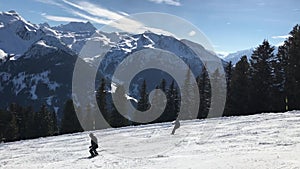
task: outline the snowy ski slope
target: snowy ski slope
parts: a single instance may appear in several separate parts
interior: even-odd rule
[[[115,129],[98,130],[94,132],[99,141],[99,156],[91,159],[86,159],[89,155],[88,149],[90,142],[87,132],[43,138],[0,144],[0,169],[42,168],[46,169],[51,168],[70,168],[74,169],[79,168],[97,168],[152,169],[156,168],[165,169],[175,168],[180,169],[187,169],[192,168],[199,169],[203,168],[208,169],[225,169],[229,168],[244,169],[277,169],[282,168],[295,169],[300,168],[300,111],[293,111],[284,113],[271,113],[240,117],[231,117],[201,120],[182,121],[181,126],[172,137],[170,133],[172,129],[171,123],[165,123]]]

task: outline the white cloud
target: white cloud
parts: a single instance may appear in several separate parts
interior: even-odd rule
[[[61,0],[62,4],[57,4],[58,2],[51,0],[47,0],[42,3],[47,3],[51,5],[55,5],[60,7],[72,14],[79,17],[77,18],[73,18],[60,16],[44,15],[45,18],[57,21],[65,21],[76,20],[80,21],[84,20],[84,21],[88,20],[94,23],[104,24],[108,24],[112,27],[121,31],[135,34],[142,33],[146,31],[150,31],[158,34],[162,34],[175,37],[172,33],[163,30],[158,28],[148,27],[141,22],[124,16],[128,16],[128,14],[123,12],[117,11],[118,12],[111,11],[100,6],[92,3],[86,2],[80,1],[82,2],[71,2],[68,0]],[[38,0],[36,1],[42,2],[42,0]]]
[[[76,18],[71,17],[57,16],[42,14],[42,16],[49,20],[55,21],[68,22],[87,22],[87,20]]]
[[[180,4],[179,0],[150,0],[148,1],[154,2],[160,4],[164,3],[164,4],[176,6],[181,6],[181,2]]]
[[[117,12],[124,16],[129,16],[129,14],[125,12],[121,11]]]
[[[53,5],[57,6],[62,7],[63,5],[53,0],[34,0],[41,3],[49,4],[47,5]]]
[[[281,35],[277,36],[272,36],[273,39],[286,39],[290,37],[290,35]]]
[[[62,0],[66,3],[76,8],[86,12],[90,14],[95,16],[102,17],[112,20],[117,20],[125,16],[122,15],[117,13],[106,9],[91,3],[87,2],[79,2],[78,4],[70,2],[66,0]]]
[[[92,22],[102,24],[108,24],[112,21],[110,20],[108,20],[100,18],[94,17],[87,15],[84,14],[76,11],[72,11],[73,14],[85,19],[86,19]]]
[[[146,26],[142,23],[133,19],[127,18],[125,13],[119,13],[111,11],[94,4],[87,2],[79,2],[78,4],[71,2],[67,0],[62,0],[66,3],[73,7],[85,12],[89,14],[89,15],[84,14],[80,12],[72,10],[70,12],[76,15],[91,21],[94,22],[102,24],[108,24],[112,27],[113,27],[122,31],[125,31],[131,33],[142,33],[146,31],[150,31],[155,33],[167,35],[176,37],[175,36],[169,32],[156,28],[148,27]]]
[[[195,35],[197,33],[193,30],[191,31],[187,34],[191,37]]]

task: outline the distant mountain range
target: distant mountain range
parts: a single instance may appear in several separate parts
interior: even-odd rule
[[[253,52],[254,49],[255,51],[255,48],[251,48],[249,49],[242,50],[232,53],[227,54],[229,55],[220,55],[218,56],[222,58],[223,59],[225,60],[223,61],[230,62],[230,60],[233,64],[234,65],[242,58],[240,57],[247,56],[248,60],[250,59]],[[278,46],[275,46],[274,53],[275,54],[277,54],[278,50]]]
[[[142,34],[131,35],[131,34],[117,32],[109,33],[99,31],[90,23],[73,22],[63,25],[52,27],[46,23],[40,24],[34,24],[27,21],[14,11],[0,12],[0,78],[1,82],[0,87],[0,97],[1,99],[0,108],[7,108],[11,102],[15,102],[25,106],[32,106],[37,110],[42,104],[46,104],[50,109],[58,113],[58,117],[61,117],[62,109],[65,101],[71,97],[72,78],[74,66],[77,59],[89,69],[98,69],[98,81],[101,76],[111,80],[112,74],[124,58],[137,51],[144,49],[154,50],[161,49],[175,54],[190,66],[195,76],[201,72],[202,63],[195,54],[187,45],[193,42],[185,40],[180,40],[170,36],[160,35],[150,32],[146,32]],[[151,89],[155,88],[162,78],[166,78],[169,83],[171,79],[169,75],[163,71],[153,71],[141,73],[137,76],[136,81],[132,82],[131,94],[136,96],[139,89],[137,84],[144,75],[150,74],[152,78],[148,86]],[[78,57],[83,47],[86,43],[92,41],[95,45],[92,50],[87,53],[83,56]],[[217,56],[206,50],[199,44],[195,44],[202,52],[200,53],[213,57]],[[98,68],[99,56],[104,57]],[[179,70],[183,67],[174,63]],[[103,53],[105,49],[109,49],[107,53]]]

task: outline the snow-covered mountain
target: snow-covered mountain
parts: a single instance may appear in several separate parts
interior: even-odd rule
[[[18,12],[12,11],[8,11],[10,12],[0,12],[0,38],[1,36],[0,45],[0,49],[6,53],[11,54],[13,54],[19,56],[26,52],[30,46],[44,35],[43,31],[39,29],[37,25],[28,22],[17,13]]]
[[[104,58],[100,65],[97,80],[104,76],[111,80],[112,74],[124,58],[133,53],[145,49],[150,49],[147,51],[163,50],[173,53],[180,57],[185,63],[191,67],[194,74],[196,75],[200,73],[202,63],[188,46],[189,41],[185,40],[179,40],[170,36],[159,35],[150,32],[134,35],[116,32],[108,33],[102,32],[98,30],[89,22],[85,23],[73,22],[63,25],[52,27],[45,23],[39,25],[30,23],[23,18],[15,11],[0,12],[0,78],[1,82],[0,86],[1,108],[7,108],[11,102],[16,102],[25,106],[32,106],[37,110],[42,104],[46,104],[50,109],[59,113],[57,117],[61,116],[63,105],[67,98],[71,98],[72,75],[75,62],[80,54],[80,62],[90,71],[97,69],[100,56]],[[169,75],[160,71],[149,71],[145,73],[152,76],[149,88],[154,88],[164,77],[168,82],[172,80]],[[217,57],[206,50],[200,45],[196,44],[201,51],[201,54],[211,57]],[[137,78],[137,82],[133,82],[133,93],[137,94],[138,88],[139,78]],[[88,42],[93,44],[93,46],[82,54],[83,47]],[[171,62],[172,66],[182,70],[180,64]],[[138,77],[145,77],[145,74],[140,74]],[[109,52],[104,53],[105,49]]]
[[[20,16],[17,12],[13,11],[7,12],[0,12],[0,38],[1,36],[0,45],[1,53],[5,53],[9,55],[15,55],[20,56],[24,54],[28,49],[38,41],[42,39],[47,40],[53,41],[57,41],[77,54],[79,53],[82,47],[86,42],[86,41],[95,40],[106,45],[109,41],[110,38],[116,39],[117,34],[108,34],[103,32],[97,31],[95,27],[89,22],[84,23],[80,22],[71,22],[67,24],[51,27],[46,23],[40,24],[38,25],[30,23]],[[93,39],[90,38],[94,33]]]
[[[0,108],[7,108],[9,104],[15,102],[25,106],[32,106],[37,110],[42,104],[46,104],[52,111],[56,111],[60,118],[64,102],[71,97],[71,84],[73,71],[75,62],[82,47],[87,41],[91,40],[91,36],[96,33],[96,28],[90,23],[78,23],[72,22],[68,24],[55,27],[51,27],[46,23],[38,25],[30,23],[23,18],[15,11],[11,11],[0,13],[0,66],[0,97],[1,99]],[[99,39],[95,35],[93,38],[101,44],[107,44],[107,37],[100,39],[106,35],[99,33]],[[82,64],[87,64],[81,59]]]
[[[145,49],[149,49],[142,55],[152,55],[148,53],[153,52],[153,55],[157,49],[161,49],[169,52],[174,53],[180,57],[186,64],[190,66],[193,72],[197,76],[201,71],[202,67],[202,63],[195,53],[189,47],[184,40],[179,40],[175,38],[170,36],[158,35],[154,33],[148,32],[144,32],[146,33],[125,37],[114,47],[106,54],[100,65],[100,70],[108,79],[112,79],[112,74],[118,66],[128,55],[133,53]],[[150,89],[154,89],[156,85],[160,83],[161,79],[165,78],[167,82],[171,82],[170,76],[165,75],[160,71],[150,71],[141,74],[140,77],[149,77],[151,78],[146,78],[147,84]],[[162,59],[160,62],[165,62],[165,65],[172,67],[176,66],[176,69],[182,70],[183,72],[186,71],[182,65],[174,60],[168,61]],[[141,70],[145,65],[149,61],[154,58],[148,57],[147,56],[139,66]],[[206,51],[206,55],[213,57],[217,57],[214,56],[203,48],[203,51]],[[162,53],[161,57],[165,56]],[[145,76],[146,73],[150,76]],[[135,83],[134,81],[131,83]]]
[[[242,58],[240,57],[247,56],[248,60],[250,59],[253,52],[254,48],[249,48],[251,49],[247,49],[239,51],[232,53],[230,53],[225,57],[224,58],[225,61],[229,62],[231,61],[234,65]]]
[[[5,169],[34,168],[70,168],[74,169],[79,168],[90,168],[147,169],[159,168],[166,169],[172,168],[177,169],[184,169],[193,168],[226,169],[233,168],[238,169],[295,168],[299,168],[300,164],[300,111],[293,111],[284,113],[268,113],[249,116],[231,117],[227,117],[211,119],[186,121],[181,121],[181,127],[176,131],[175,135],[169,135],[173,127],[171,123],[161,123],[113,129],[109,129],[94,131],[99,143],[99,155],[91,159],[86,159],[89,155],[88,149],[90,142],[88,132],[79,133],[27,140],[0,144],[0,168]]]
[[[255,48],[249,48],[251,49],[247,49],[239,51],[233,53],[229,53],[228,55],[223,57],[223,58],[226,62],[230,62],[230,60],[233,64],[234,65],[242,58],[240,57],[247,56],[248,60],[250,59],[253,52]],[[278,46],[275,46],[274,49],[274,54],[277,54],[278,50]]]

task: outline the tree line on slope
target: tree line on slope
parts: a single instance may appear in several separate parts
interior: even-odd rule
[[[296,25],[290,33],[288,38],[281,47],[280,46],[276,55],[274,53],[274,47],[270,45],[266,39],[254,50],[249,62],[246,56],[243,56],[233,69],[230,63],[226,68],[228,83],[228,91],[226,108],[224,114],[225,115],[246,115],[265,112],[282,112],[292,110],[300,109],[300,26]]]

